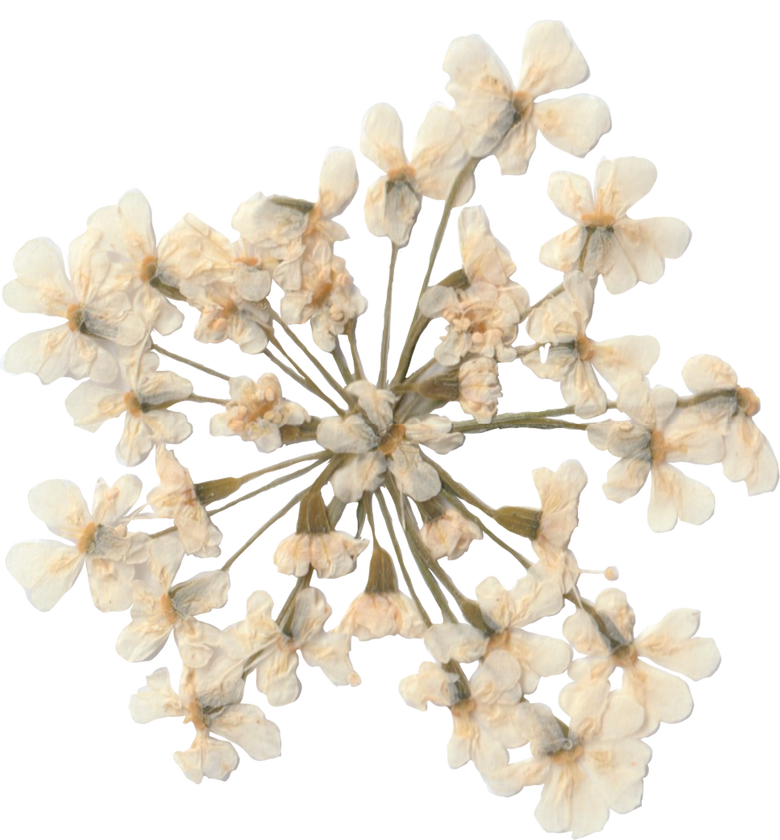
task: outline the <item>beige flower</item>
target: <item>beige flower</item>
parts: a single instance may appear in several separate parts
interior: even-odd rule
[[[458,400],[462,410],[473,417],[478,423],[490,423],[496,414],[499,400],[502,396],[502,392],[498,377],[497,362],[493,359],[481,356],[465,359],[458,368]]]
[[[692,236],[687,225],[678,219],[662,217],[636,221],[626,216],[627,211],[651,189],[656,179],[656,168],[650,161],[633,156],[611,160],[603,159],[597,166],[593,192],[587,179],[574,173],[558,172],[551,174],[548,186],[548,194],[560,212],[577,222],[576,226],[543,245],[540,254],[541,263],[565,272],[578,268],[591,280],[603,275],[606,288],[613,294],[625,292],[638,282],[655,283],[664,273],[664,258],[679,258],[685,251]]]
[[[457,508],[445,501],[435,498],[419,505],[424,521],[419,533],[421,541],[426,548],[431,559],[436,560],[446,557],[451,560],[457,559],[467,552],[473,540],[482,540],[482,532],[477,524],[460,513]]]

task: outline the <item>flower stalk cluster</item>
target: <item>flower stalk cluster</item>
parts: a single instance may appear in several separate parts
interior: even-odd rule
[[[649,381],[661,344],[652,336],[593,337],[588,331],[597,297],[660,281],[667,260],[683,256],[692,232],[677,218],[631,219],[625,214],[654,186],[654,164],[633,156],[599,162],[592,187],[584,177],[559,170],[550,177],[547,195],[576,225],[542,246],[539,260],[559,274],[549,294],[532,304],[507,247],[493,235],[485,207],[470,204],[482,159],[495,155],[505,176],[525,174],[539,134],[560,150],[583,158],[612,126],[607,104],[587,93],[547,99],[588,79],[588,65],[563,24],[545,20],[528,30],[518,82],[480,36],[456,38],[443,61],[454,106],[434,105],[421,124],[410,158],[404,150],[402,119],[389,103],[376,104],[364,117],[359,148],[383,173],[366,191],[364,210],[369,233],[388,240],[389,268],[377,372],[362,363],[356,324],[369,307],[338,248],[348,234],[338,219],[359,191],[354,155],[334,147],[325,155],[315,200],[255,193],[234,212],[232,240],[189,213],[157,241],[147,200],[135,189],[93,214],[65,260],[53,241],[37,238],[21,247],[2,297],[11,308],[58,317],[58,325],[15,341],[4,357],[8,372],[36,374],[44,385],[64,377],[80,381],[64,402],[76,426],[91,433],[104,424],[117,425],[117,461],[131,468],[154,456],[159,482],[140,503],[142,481],[131,473],[97,485],[91,507],[73,482],[51,479],[29,491],[30,509],[57,538],[12,546],[5,565],[37,609],[51,610],[86,568],[91,597],[100,611],[130,611],[115,648],[129,662],[149,661],[174,644],[183,663],[176,693],[167,668],[154,670],[129,703],[136,722],[178,715],[195,727],[195,741],[173,757],[189,780],[227,779],[240,762],[235,745],[256,761],[279,756],[282,736],[260,707],[243,701],[250,679],[270,707],[293,703],[302,692],[301,661],[340,687],[361,684],[350,658],[351,645],[392,635],[423,639],[431,658],[400,683],[400,695],[412,708],[447,707],[454,723],[446,758],[453,769],[472,762],[490,790],[505,797],[542,784],[536,816],[544,829],[582,837],[640,804],[651,751],[645,740],[661,726],[686,719],[694,707],[688,682],[713,675],[721,659],[713,639],[699,637],[699,611],[675,608],[636,636],[628,596],[614,586],[586,596],[584,570],[572,550],[587,475],[575,459],[532,470],[539,499],[481,498],[490,489],[466,487],[440,461],[475,435],[502,429],[576,430],[583,442],[615,456],[602,489],[608,499],[622,504],[650,482],[648,524],[655,532],[707,521],[714,512],[713,493],[674,465],[722,463],[725,475],[754,494],[775,489],[778,461],[755,421],[761,402],[727,363],[712,355],[694,355],[682,369],[688,396]],[[209,434],[240,439],[251,471],[195,481],[174,448],[195,433],[185,411],[192,402],[213,405]],[[291,578],[290,596],[277,610],[261,583],[248,595],[245,618],[221,628],[201,619],[228,603],[233,564],[252,556],[258,578],[273,571]],[[202,345],[233,341],[245,355],[246,371],[232,377],[158,343],[183,327],[185,305],[198,312],[193,338]],[[502,406],[501,367],[508,364],[560,386],[563,407]],[[519,579],[510,589],[489,575],[470,593],[455,580],[458,568],[494,545],[516,561]],[[442,215],[419,290],[403,257],[422,207],[429,201],[442,201]],[[224,561],[220,512],[245,502],[253,525],[240,546]],[[395,293],[402,287],[416,304],[397,361],[389,357]],[[461,263],[439,273],[436,263],[444,233],[456,207]],[[354,598],[335,622],[321,582],[343,577]],[[564,674],[571,679],[559,694],[557,713],[533,696],[546,678]],[[159,369],[164,361],[195,369],[212,379],[210,396],[198,395],[184,374]],[[262,493],[295,481],[296,491],[278,511],[263,510]],[[272,549],[255,544],[289,513],[298,518]],[[562,639],[528,629],[562,612]],[[418,342],[429,328],[441,335],[430,358],[419,358]],[[290,380],[306,392],[305,406],[283,396]],[[304,452],[269,465],[265,458],[286,446]],[[614,583],[618,571],[611,566],[598,573]],[[267,484],[243,490],[273,472]]]

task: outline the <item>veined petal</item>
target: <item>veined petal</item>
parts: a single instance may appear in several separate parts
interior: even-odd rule
[[[73,585],[84,564],[84,553],[76,547],[70,546],[51,540],[17,544],[12,547],[6,558],[6,566],[11,575],[25,589],[28,599],[40,611],[49,611]]]
[[[361,153],[386,173],[405,167],[408,163],[403,147],[403,128],[401,120],[396,110],[387,103],[378,103],[370,108],[364,116],[361,129],[360,148]]]
[[[597,97],[585,94],[581,94],[558,100],[549,99],[535,104],[533,114],[534,123],[547,141],[557,148],[579,157],[583,157],[594,148],[600,138],[611,129],[611,119],[608,107],[604,101]]]
[[[572,87],[586,80],[589,76],[589,69],[584,57],[574,42],[565,26],[559,21],[546,20],[535,23],[527,31],[523,48],[522,64],[518,88],[532,99],[553,91]]]
[[[194,741],[188,750],[175,752],[173,758],[189,780],[199,784],[205,777],[226,781],[239,762],[239,757],[233,745],[227,741],[211,738],[206,730],[199,730]]]
[[[657,178],[657,170],[651,161],[636,157],[623,157],[612,160],[602,159],[596,169],[594,183],[597,209],[603,213],[609,213],[616,220],[622,219],[630,208],[650,191]]]
[[[354,154],[348,149],[333,146],[326,154],[320,174],[319,185],[319,197],[318,201],[324,218],[329,219],[342,214],[352,200],[358,188],[358,177]]]
[[[713,492],[702,483],[688,477],[671,465],[664,463],[653,465],[652,474],[652,485],[650,503],[648,510],[648,522],[652,530],[659,532],[671,530],[679,519],[685,522],[698,525],[708,520],[714,512],[715,501]]]

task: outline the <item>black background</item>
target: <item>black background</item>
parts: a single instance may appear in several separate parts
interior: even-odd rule
[[[293,14],[270,25],[261,11],[216,10],[164,25],[148,14],[99,24],[100,36],[65,41],[56,24],[40,39],[27,29],[20,37],[34,55],[44,55],[44,78],[7,71],[10,121],[4,240],[7,256],[24,237],[46,231],[63,242],[80,229],[85,212],[137,182],[153,199],[159,231],[190,207],[224,229],[233,204],[257,186],[311,196],[321,150],[331,142],[354,144],[360,110],[378,97],[400,105],[411,133],[428,100],[440,95],[439,57],[450,34],[480,28],[515,68],[522,27],[535,16],[560,14],[552,1],[531,3],[521,11],[439,15],[423,29],[414,13],[376,9]],[[7,759],[21,788],[43,776],[60,796],[113,797],[115,803],[153,804],[165,790],[170,808],[220,804],[222,815],[241,818],[281,812],[252,793],[272,790],[313,807],[311,820],[339,827],[367,806],[393,808],[392,824],[410,831],[449,823],[462,809],[489,818],[515,816],[520,831],[536,832],[527,815],[536,793],[502,806],[486,797],[471,770],[448,775],[441,760],[448,719],[442,711],[421,717],[401,707],[392,686],[422,656],[418,645],[356,646],[355,659],[367,682],[359,692],[333,692],[317,673],[304,671],[307,689],[299,706],[273,714],[285,729],[285,759],[269,766],[245,764],[229,787],[189,788],[168,761],[168,751],[190,739],[174,722],[137,730],[127,721],[124,700],[146,669],[123,666],[112,656],[111,641],[123,619],[99,617],[89,607],[83,583],[50,617],[32,614],[13,585],[3,577],[5,656],[4,719],[25,736]],[[749,189],[753,167],[732,165],[756,151],[734,123],[735,94],[726,94],[716,45],[731,37],[726,22],[713,25],[693,12],[683,22],[672,5],[577,4],[569,0],[562,11],[596,68],[590,88],[608,97],[615,109],[616,129],[598,151],[643,153],[657,158],[663,174],[659,187],[636,213],[679,213],[697,229],[693,248],[660,285],[613,301],[601,294],[593,335],[651,329],[664,340],[664,358],[653,378],[677,385],[678,364],[692,350],[713,349],[732,359],[765,399],[764,428],[776,439],[777,376],[766,367],[775,310],[768,306],[766,266],[754,266]],[[701,708],[685,729],[661,731],[646,810],[609,828],[611,836],[663,828],[680,834],[715,827],[712,799],[723,800],[731,780],[722,767],[735,730],[735,707],[743,682],[741,623],[753,620],[754,603],[741,594],[754,588],[768,562],[778,497],[746,502],[741,488],[723,484],[716,470],[696,471],[719,491],[718,517],[701,532],[681,527],[672,536],[652,537],[644,529],[641,500],[617,509],[602,501],[597,485],[609,460],[588,449],[579,435],[517,433],[478,439],[447,463],[491,501],[534,501],[527,468],[572,454],[582,456],[593,475],[575,545],[584,565],[619,562],[643,623],[673,604],[696,604],[707,609],[704,632],[716,633],[729,660],[717,680],[695,689]],[[32,379],[3,380],[5,541],[42,531],[23,508],[23,489],[43,475],[71,475],[89,489],[96,473],[117,474],[109,450],[119,428],[112,424],[95,440],[72,430],[59,404],[68,382],[43,391]],[[478,201],[487,202],[497,233],[510,244],[535,297],[556,279],[533,262],[537,243],[564,226],[542,196],[544,177],[552,166],[591,169],[541,146],[528,179],[502,182],[490,161],[480,169]],[[357,202],[345,219],[357,241],[341,248],[374,304],[362,330],[363,348],[372,363],[387,247],[363,234]],[[190,409],[200,434],[180,451],[199,477],[247,469],[259,461],[249,446],[205,439],[205,408]],[[267,554],[283,525],[236,567],[236,590],[224,620],[240,615],[242,595],[253,586],[269,586],[281,597],[288,583],[272,575]],[[402,325],[420,275],[437,209],[429,206],[399,268],[397,312]],[[504,369],[508,409],[555,404],[557,392],[515,367]],[[490,570],[512,579],[514,563],[484,545],[453,569],[464,588]],[[262,502],[223,517],[228,552],[270,508]],[[263,365],[228,348],[203,350],[201,357],[229,370],[256,372]],[[327,587],[338,609],[363,582],[358,575]],[[38,323],[2,312],[2,343]],[[438,264],[443,272],[457,263],[452,235]],[[547,683],[540,696],[551,699],[556,683]],[[65,32],[83,22],[62,18]],[[362,161],[364,184],[375,173]],[[171,648],[161,661],[176,663]]]

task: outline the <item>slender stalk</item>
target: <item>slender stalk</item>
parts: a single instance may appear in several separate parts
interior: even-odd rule
[[[404,381],[413,357],[418,342],[423,333],[430,322],[430,318],[417,314],[412,324],[406,341],[402,349],[397,370],[392,381],[394,385],[398,384]]]
[[[334,348],[331,352],[342,377],[347,385],[350,383],[356,378],[350,370],[347,360],[337,338]]]
[[[298,478],[308,473],[326,461],[331,456],[321,458],[309,465],[288,475],[282,476],[226,504],[219,508],[207,511],[210,516],[228,509],[241,502],[247,500],[267,491],[275,488]]]
[[[464,486],[455,480],[444,468],[423,453],[423,459],[435,468],[443,483],[447,485],[455,494],[465,501],[492,517],[496,514],[496,510],[472,493]]]
[[[269,337],[269,340],[288,360],[300,376],[299,380],[309,391],[313,393],[329,405],[340,415],[345,412],[323,392],[297,363],[289,355],[275,337]]]
[[[569,421],[549,419],[543,416],[523,414],[508,414],[504,415],[498,415],[488,424],[483,424],[472,421],[459,422],[452,425],[452,432],[458,431],[465,434],[476,434],[486,432],[494,429],[515,428],[529,428],[544,429],[557,428],[586,430],[591,423],[573,423]]]
[[[192,394],[184,400],[182,402],[186,401],[198,403],[206,403],[217,404],[222,406],[226,406],[229,400],[202,396],[194,394]]]
[[[344,389],[327,370],[316,357],[281,318],[274,312],[272,312],[273,320],[281,326],[283,330],[306,356],[315,366],[328,383],[345,401],[350,402],[349,396]],[[285,353],[288,359],[291,358]]]
[[[286,504],[262,525],[222,566],[223,571],[228,571],[238,557],[246,551],[265,531],[297,505],[310,489],[306,488],[297,494]]]
[[[444,619],[457,624],[457,618],[450,607],[441,589],[428,566],[424,555],[419,550],[413,535],[413,530],[408,502],[403,505],[397,486],[391,477],[388,477],[388,488],[407,539],[408,544],[420,572],[424,580],[441,611]]]
[[[242,485],[250,481],[272,472],[289,467],[308,460],[323,460],[329,454],[324,450],[299,456],[259,470],[241,476],[239,480]]]
[[[404,562],[400,544],[397,538],[390,513],[382,492],[381,488],[376,492],[376,496],[385,521],[392,544],[406,585],[412,599],[415,603],[426,625],[430,627],[432,622],[415,591],[408,571]]]
[[[228,376],[199,363],[174,353],[165,349],[152,342],[151,349],[174,360],[190,366],[210,375],[228,382],[232,378]]]
[[[392,295],[396,261],[399,249],[395,243],[392,243],[384,316],[380,361],[380,367],[377,385],[378,389],[385,389],[387,382],[387,365],[389,349],[392,302]]]
[[[359,379],[366,379],[365,373],[359,353],[357,345],[356,334],[356,319],[353,318],[347,323],[346,330],[353,360],[353,365],[355,372],[355,377]]]
[[[429,320],[425,319],[420,332],[415,336],[415,325],[418,320],[419,312],[419,301],[429,285],[433,269],[456,198],[462,186],[474,173],[481,158],[470,158],[453,182],[452,186],[443,207],[442,216],[434,238],[429,258],[428,266],[412,319],[412,324],[401,354],[398,369],[393,379],[394,382],[402,381],[407,370],[417,342]]]
[[[290,364],[289,358],[285,358],[275,351],[267,348],[263,353],[263,358],[284,376],[296,385],[303,391],[326,406],[332,411],[338,414],[343,414],[344,407],[334,399],[306,369]],[[303,370],[303,376],[296,371]]]

